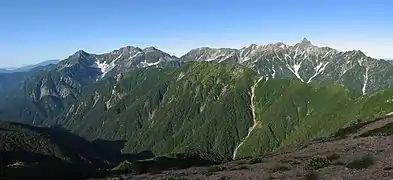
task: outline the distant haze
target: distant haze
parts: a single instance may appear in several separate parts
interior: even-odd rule
[[[48,60],[46,61],[45,61],[35,64],[20,67],[6,68],[0,68],[0,73],[7,73],[20,72],[24,72],[28,71],[37,67],[43,66],[47,66],[51,64],[56,64],[61,60]]]

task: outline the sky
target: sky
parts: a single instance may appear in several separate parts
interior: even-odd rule
[[[15,67],[51,59],[65,59],[76,51],[81,49],[91,53],[104,53],[129,45],[142,47],[154,46],[173,55],[181,56],[191,49],[203,46],[239,48],[251,44],[266,44],[278,42],[283,42],[287,44],[294,44],[301,41],[305,37],[314,44],[320,46],[329,46],[342,51],[349,50],[361,50],[369,56],[377,58],[393,58],[393,0],[307,0],[206,0],[12,0],[0,0],[0,67]]]

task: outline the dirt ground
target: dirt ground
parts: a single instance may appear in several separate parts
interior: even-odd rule
[[[306,147],[295,149],[289,151],[276,153],[267,157],[240,160],[227,163],[221,165],[206,167],[194,167],[181,170],[165,171],[153,174],[145,174],[134,176],[129,176],[125,175],[121,178],[128,179],[159,179],[178,180],[183,179],[218,180],[235,179],[244,180],[285,179],[305,179],[314,180],[318,179],[331,180],[389,180],[393,179],[393,136],[380,136],[360,137],[354,136],[379,127],[392,121],[391,117],[383,120],[372,123],[362,128],[357,132],[343,139],[312,143]]]

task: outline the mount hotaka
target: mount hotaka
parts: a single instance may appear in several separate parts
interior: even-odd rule
[[[360,122],[383,116],[393,111],[393,89],[389,89],[393,84],[393,64],[389,61],[374,59],[365,55],[360,51],[341,52],[328,47],[317,47],[305,38],[303,41],[292,46],[281,43],[259,46],[254,44],[240,49],[221,48],[217,49],[204,47],[193,50],[181,57],[172,56],[153,47],[143,49],[129,46],[104,54],[90,54],[83,51],[79,51],[57,64],[29,71],[9,74],[0,74],[0,119],[42,126],[58,125],[89,140],[123,140],[127,142],[122,152],[134,153],[150,150],[159,155],[172,156],[179,153],[192,153],[209,160],[218,161],[226,161],[239,158],[264,154],[279,149],[290,147],[309,142],[314,139],[328,136],[341,128]],[[12,86],[5,85],[12,81]]]

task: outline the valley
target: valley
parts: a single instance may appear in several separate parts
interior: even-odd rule
[[[259,82],[264,78],[262,77],[257,80],[257,82],[253,85],[252,86],[250,92],[250,108],[251,108],[253,124],[252,127],[249,128],[247,135],[236,147],[233,154],[233,158],[231,159],[235,160],[236,158],[237,153],[238,149],[242,146],[247,139],[255,128],[258,126],[258,121],[256,120],[255,109],[254,103],[255,93],[255,86],[257,86]],[[268,79],[269,78],[266,78],[266,82]]]
[[[24,72],[0,74],[0,110],[2,147],[0,152],[10,158],[2,160],[2,166],[12,173],[18,172],[14,167],[25,164],[28,172],[30,167],[46,169],[51,166],[73,172],[72,166],[87,168],[86,172],[80,172],[79,178],[103,178],[115,176],[131,176],[128,178],[162,178],[179,173],[190,178],[219,178],[223,175],[235,178],[265,178],[272,176],[279,178],[305,176],[304,163],[312,157],[302,160],[301,165],[291,166],[291,174],[282,173],[270,174],[264,163],[266,158],[268,164],[282,160],[284,155],[276,153],[286,152],[291,158],[297,153],[303,155],[321,152],[324,157],[329,155],[324,150],[336,151],[347,160],[343,148],[354,147],[357,141],[367,144],[373,139],[389,146],[390,135],[366,138],[361,135],[390,125],[390,117],[384,118],[393,111],[392,65],[390,61],[373,59],[358,51],[341,52],[327,47],[317,47],[305,39],[294,45],[279,43],[264,45],[252,45],[240,49],[220,48],[196,48],[181,57],[173,56],[153,47],[143,48],[128,46],[103,54],[91,54],[81,50],[58,63]],[[346,129],[369,123],[363,130],[343,139],[325,140]],[[233,171],[238,173],[252,170],[241,177],[231,172],[237,162],[256,158],[264,159]],[[218,165],[224,169],[206,174],[205,169],[195,167]],[[195,170],[195,175],[189,173]]]

